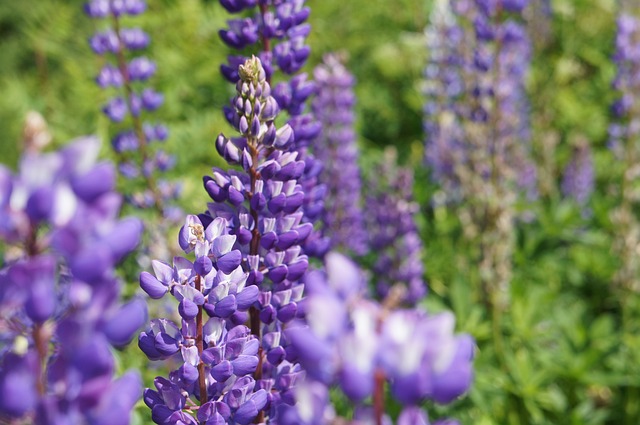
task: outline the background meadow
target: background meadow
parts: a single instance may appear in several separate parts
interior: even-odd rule
[[[419,204],[418,224],[425,251],[423,261],[430,294],[422,303],[431,311],[453,310],[459,331],[469,333],[476,339],[475,380],[469,395],[448,406],[429,406],[429,411],[457,418],[464,424],[640,424],[640,304],[637,293],[612,285],[622,259],[612,250],[616,235],[610,212],[620,203],[616,183],[625,169],[608,147],[608,127],[614,119],[610,107],[618,96],[611,87],[616,71],[613,56],[618,6],[614,0],[553,0],[550,14],[543,13],[541,4],[528,19],[527,29],[533,41],[532,66],[525,83],[530,102],[531,152],[538,169],[538,199],[525,207],[527,220],[517,220],[509,306],[497,317],[481,299],[477,247],[468,242],[454,205],[434,201],[443,192],[424,163],[423,74],[429,53],[424,34],[434,4],[416,0],[308,0],[312,30],[308,43],[313,51],[305,70],[309,71],[330,51],[345,52],[347,67],[356,77],[356,127],[363,175],[375,175],[376,165],[387,146],[396,146],[399,161],[415,170],[414,196]],[[3,163],[15,168],[19,155],[24,119],[29,110],[39,111],[47,121],[56,148],[78,135],[95,133],[103,139],[103,158],[115,157],[108,144],[109,121],[99,110],[109,96],[93,82],[101,61],[86,44],[96,25],[83,14],[81,0],[4,0],[0,2],[0,146]],[[177,157],[177,165],[169,174],[182,182],[183,190],[179,203],[187,213],[201,212],[208,198],[201,188],[201,178],[214,166],[225,167],[213,144],[217,133],[231,129],[220,110],[233,95],[233,87],[221,78],[219,68],[229,51],[217,35],[230,15],[214,0],[149,0],[147,12],[134,20],[153,36],[147,55],[159,64],[152,85],[165,95],[165,104],[155,114],[172,132],[163,148]],[[562,174],[577,145],[587,142],[593,153],[596,186],[585,209],[561,194]],[[134,344],[117,355],[122,368],[141,368],[147,387],[157,373]],[[128,297],[137,292],[139,268],[131,258],[121,267]],[[141,402],[135,418],[136,423],[148,423],[148,410]],[[337,401],[338,408],[348,412],[348,403]]]

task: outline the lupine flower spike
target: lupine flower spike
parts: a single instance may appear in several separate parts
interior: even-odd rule
[[[14,175],[4,167],[0,167],[0,240],[13,245],[12,255],[0,273],[0,423],[73,424],[128,424],[131,410],[138,399],[141,389],[141,380],[137,372],[130,371],[114,380],[115,362],[110,347],[124,347],[146,321],[146,305],[138,298],[122,305],[118,300],[120,285],[114,270],[115,265],[137,246],[142,230],[140,221],[133,218],[118,219],[122,197],[114,192],[115,168],[109,163],[96,163],[100,145],[96,138],[84,138],[72,142],[60,152],[49,153],[27,152],[22,158],[18,174]]]
[[[326,189],[319,179],[324,165],[313,156],[314,142],[320,130],[320,125],[311,114],[307,112],[307,101],[314,92],[315,86],[305,73],[298,74],[306,62],[311,50],[305,43],[311,29],[307,21],[310,11],[303,0],[266,1],[244,0],[220,0],[221,4],[231,13],[248,12],[250,17],[228,20],[228,29],[219,31],[221,38],[229,47],[241,51],[243,55],[232,55],[228,57],[228,64],[221,65],[221,72],[226,79],[235,84],[238,78],[238,66],[247,59],[246,52],[251,51],[258,56],[265,71],[265,80],[270,83],[273,75],[279,71],[286,76],[285,80],[274,85],[272,95],[276,100],[281,111],[285,111],[289,116],[287,122],[293,132],[293,140],[286,150],[297,153],[298,160],[305,162],[304,174],[297,180],[305,194],[302,222],[314,223],[320,219],[324,210],[323,201]],[[303,245],[304,254],[321,257],[329,248],[329,239],[314,229]],[[225,114],[228,120],[233,118],[233,111],[227,107]]]
[[[119,130],[112,138],[112,146],[117,156],[120,175],[127,179],[142,182],[143,190],[127,194],[129,202],[137,208],[154,208],[166,219],[174,219],[181,214],[169,203],[179,195],[179,186],[165,179],[158,178],[158,174],[171,170],[176,160],[161,149],[154,149],[153,142],[164,142],[168,137],[168,128],[159,122],[144,121],[148,114],[158,109],[164,103],[164,96],[150,87],[143,87],[157,72],[157,64],[146,56],[133,56],[138,52],[147,48],[150,43],[150,36],[140,28],[126,28],[121,26],[122,17],[126,15],[134,16],[143,13],[146,9],[146,2],[142,0],[116,1],[110,0],[90,0],[85,6],[85,11],[88,17],[105,20],[105,29],[97,32],[90,40],[89,44],[95,53],[107,59],[96,77],[96,83],[103,89],[111,89],[117,94],[105,104],[102,111]]]
[[[430,62],[425,72],[428,100],[425,109],[425,120],[427,160],[433,171],[433,177],[442,185],[450,200],[463,201],[458,209],[467,237],[479,241],[481,259],[482,293],[486,300],[503,306],[508,300],[508,289],[511,276],[511,259],[514,241],[513,223],[517,216],[516,202],[519,198],[526,202],[537,198],[537,172],[529,153],[528,103],[523,82],[530,62],[530,41],[521,21],[528,1],[506,1],[458,0],[451,3],[441,1],[435,9],[427,35],[433,48]],[[439,34],[451,35],[443,38]]]
[[[370,249],[376,256],[372,269],[376,296],[380,299],[387,297],[392,288],[399,285],[403,288],[401,298],[403,304],[412,306],[425,297],[427,291],[423,276],[424,272],[423,259],[423,247],[415,219],[420,209],[413,199],[413,173],[410,169],[397,166],[397,152],[393,149],[387,149],[380,164],[375,167],[376,172],[368,175],[366,186],[368,190],[365,202],[366,214],[366,224]]]
[[[325,165],[320,177],[327,192],[323,217],[324,232],[331,240],[332,249],[362,255],[367,252],[367,236],[365,232],[362,207],[360,197],[362,183],[358,163],[359,155],[354,128],[354,114],[355,96],[353,90],[355,80],[342,63],[338,55],[326,55],[322,64],[315,68],[314,73],[317,93],[312,106],[314,114],[322,126],[322,130],[316,142],[314,151],[318,161]]]
[[[294,404],[291,389],[302,372],[282,332],[285,324],[296,318],[304,287],[300,281],[308,266],[307,257],[301,253],[300,245],[310,233],[313,225],[301,222],[304,195],[296,181],[304,171],[304,162],[297,160],[297,152],[288,152],[294,134],[287,124],[278,129],[274,123],[279,111],[259,58],[252,57],[239,67],[231,121],[238,132],[238,137],[229,138],[221,134],[216,141],[216,149],[229,164],[241,166],[241,171],[226,171],[215,168],[212,175],[204,178],[205,189],[213,201],[205,214],[188,216],[178,238],[183,252],[196,254],[193,260],[177,256],[171,265],[154,261],[154,275],[144,272],[140,278],[141,287],[154,299],[170,293],[178,300],[182,326],[163,319],[153,322],[151,329],[140,336],[140,346],[150,359],[164,359],[180,351],[184,364],[167,378],[157,378],[157,391],[148,389],[145,400],[152,410],[155,423],[206,423],[212,419],[242,424],[254,421],[276,420],[281,404]],[[172,397],[163,397],[169,387]],[[197,411],[195,419],[188,413]]]

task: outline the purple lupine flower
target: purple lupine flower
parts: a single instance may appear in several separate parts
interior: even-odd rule
[[[154,208],[166,218],[171,207],[167,204],[180,194],[175,191],[162,191],[157,188],[156,172],[164,172],[173,167],[175,161],[166,154],[158,155],[151,150],[149,144],[154,141],[167,139],[167,128],[160,124],[150,124],[142,121],[142,117],[159,108],[164,103],[164,95],[148,87],[141,86],[158,71],[155,62],[145,56],[129,57],[127,53],[146,48],[150,42],[149,36],[140,28],[120,28],[120,19],[122,15],[138,15],[146,10],[146,2],[142,0],[110,1],[106,0],[90,0],[85,5],[85,11],[91,18],[108,18],[116,22],[115,27],[96,33],[90,40],[90,46],[95,53],[113,58],[114,63],[107,62],[100,71],[96,79],[97,84],[102,88],[114,87],[120,92],[105,104],[101,111],[114,123],[121,123],[130,120],[131,128],[120,129],[112,138],[112,146],[119,158],[119,170],[122,176],[128,179],[141,179],[146,187],[143,192],[128,194],[127,199],[132,205],[143,209]]]
[[[178,312],[183,321],[181,326],[166,319],[154,320],[150,329],[140,335],[139,346],[151,360],[160,360],[181,354],[183,366],[170,374],[169,379],[158,378],[156,384],[171,389],[169,398],[161,388],[145,397],[155,423],[176,423],[183,418],[186,399],[201,401],[198,416],[192,423],[204,423],[211,420],[242,424],[251,423],[257,417],[275,420],[281,405],[293,405],[292,389],[303,374],[283,333],[284,325],[297,317],[304,286],[300,281],[309,263],[300,246],[311,232],[312,224],[302,222],[304,194],[296,180],[303,174],[305,163],[297,159],[297,152],[288,150],[293,141],[293,133],[288,124],[276,129],[275,122],[279,109],[259,59],[253,57],[240,66],[238,72],[237,93],[226,113],[227,118],[238,132],[240,137],[229,138],[221,134],[216,141],[216,149],[229,163],[239,165],[241,170],[225,171],[214,167],[212,175],[203,179],[205,189],[213,201],[204,215],[188,215],[177,239],[185,254],[193,254],[196,258],[175,257],[172,265],[159,261],[153,261],[154,274],[143,272],[140,277],[140,286],[152,298],[161,298],[169,292],[179,301]],[[251,328],[243,326],[248,321]]]
[[[442,8],[436,7],[428,34],[454,33],[455,37],[435,39],[439,45],[426,69],[428,99],[425,108],[425,129],[428,133],[425,151],[434,176],[441,184],[443,191],[435,199],[458,200],[458,212],[465,225],[465,235],[479,244],[482,255],[482,296],[490,296],[501,305],[506,302],[512,267],[512,254],[514,247],[514,223],[519,214],[516,201],[521,198],[525,205],[537,197],[537,169],[530,153],[529,109],[525,86],[525,80],[531,60],[531,42],[523,24],[523,13],[530,0],[510,1],[461,0],[454,2],[441,2]],[[438,106],[437,98],[444,99],[444,107]],[[526,209],[520,216],[526,218]]]
[[[410,408],[427,399],[447,404],[468,390],[472,377],[473,340],[467,335],[453,335],[454,318],[450,313],[429,315],[419,310],[394,310],[387,304],[381,305],[365,298],[366,289],[362,274],[349,260],[336,253],[330,253],[325,257],[326,272],[313,271],[307,279],[308,295],[305,306],[305,324],[295,323],[285,332],[291,340],[301,362],[311,380],[328,385],[337,385],[350,400],[360,403],[381,388],[378,383],[380,378],[389,383],[391,395],[406,407],[401,423],[408,423],[408,417],[427,423],[425,414]],[[364,407],[359,416],[372,417],[371,409]],[[299,413],[300,423],[315,423],[313,418],[302,420],[305,411]],[[323,412],[322,407],[313,404],[304,408],[312,408],[316,412]]]
[[[372,270],[376,279],[374,283],[377,296],[383,298],[388,296],[391,289],[398,283],[403,287],[402,301],[413,306],[425,296],[427,290],[423,277],[422,244],[415,221],[419,206],[412,200],[413,184],[413,174],[410,169],[396,167],[396,152],[390,149],[385,152],[385,157],[380,167],[376,167],[376,174],[367,178],[368,192],[365,203],[370,249],[377,254]]]
[[[258,1],[242,1],[220,0],[221,4],[231,13],[238,13],[250,8],[256,9],[254,16],[249,18],[233,19],[228,21],[228,28],[220,31],[221,40],[234,49],[242,49],[246,46],[256,44],[259,40],[262,44],[262,52],[259,56],[266,73],[267,81],[271,76],[275,65],[283,72],[290,75],[299,71],[307,60],[310,50],[305,42],[311,27],[305,23],[311,11],[304,4],[304,0],[287,0],[279,2],[261,2],[258,9]],[[237,79],[235,73],[238,65],[243,61],[230,56],[229,64],[222,67],[223,74],[234,84]]]
[[[278,2],[237,1],[221,0],[221,4],[230,12],[236,13],[249,8],[254,8],[254,16],[250,18],[228,20],[229,28],[221,31],[220,36],[225,43],[235,49],[242,49],[253,45],[265,71],[266,80],[270,83],[272,75],[277,69],[288,75],[296,74],[307,60],[310,50],[305,44],[310,28],[306,21],[311,11],[304,4],[304,0],[287,0]],[[304,161],[305,166],[303,175],[297,179],[304,193],[303,222],[313,223],[319,219],[323,210],[323,199],[327,189],[318,180],[323,168],[321,162],[316,159],[312,153],[312,143],[319,133],[320,125],[311,114],[306,112],[305,105],[310,95],[314,92],[315,84],[307,79],[307,75],[302,73],[276,85],[273,90],[273,96],[276,100],[280,110],[285,111],[289,114],[288,124],[292,130],[293,137],[287,150],[298,152],[298,160]],[[304,254],[320,257],[329,249],[329,239],[315,229],[303,245]],[[237,69],[247,58],[243,56],[231,55],[228,59],[228,63],[221,66],[222,74],[233,84],[239,79]]]
[[[140,221],[132,218],[118,219],[122,198],[114,192],[115,172],[111,164],[95,162],[99,151],[99,141],[92,137],[72,142],[60,152],[42,154],[32,151],[22,158],[18,175],[12,175],[5,167],[1,168],[0,238],[23,248],[19,257],[11,259],[0,272],[0,338],[6,346],[0,352],[0,418],[21,422],[28,417],[38,423],[129,423],[129,415],[140,394],[141,380],[137,373],[129,372],[114,381],[115,364],[109,346],[120,347],[126,346],[146,320],[146,305],[136,299],[122,305],[118,300],[120,284],[113,267],[139,243],[142,230]]]
[[[564,172],[561,188],[564,196],[572,199],[576,202],[584,209],[588,203],[594,188],[594,169],[593,160],[590,147],[588,142],[584,141],[574,148],[572,157]]]
[[[451,11],[443,1],[435,10],[427,34],[430,50],[430,61],[425,70],[427,102],[425,108],[426,155],[435,179],[440,182],[450,198],[467,198],[483,191],[469,187],[468,180],[478,178],[492,181],[505,186],[518,186],[527,200],[537,197],[535,165],[530,158],[528,108],[524,82],[530,63],[531,50],[529,38],[523,26],[515,17],[521,15],[528,1],[504,2],[500,6],[495,2],[478,1],[455,2]],[[496,11],[498,6],[514,14],[505,19]],[[466,20],[470,25],[465,35]]]
[[[349,251],[359,255],[365,254],[367,250],[367,236],[364,229],[363,214],[358,196],[361,192],[361,178],[358,163],[359,155],[354,128],[354,112],[355,96],[353,91],[354,79],[336,55],[326,55],[323,63],[315,68],[314,72],[317,94],[313,102],[313,112],[322,126],[321,134],[315,144],[314,152],[317,159],[324,167],[321,179],[325,185],[327,193],[324,211],[324,233],[330,238],[333,249]]]

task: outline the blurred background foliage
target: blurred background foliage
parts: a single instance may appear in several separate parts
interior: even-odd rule
[[[615,71],[611,59],[615,29],[616,0],[553,0],[553,17],[532,16],[530,28],[535,45],[533,67],[528,81],[535,156],[541,169],[541,198],[531,210],[533,219],[519,223],[511,306],[499,323],[493,322],[477,295],[478,276],[472,248],[465,245],[457,215],[445,206],[435,206],[431,201],[438,189],[422,166],[423,151],[421,76],[427,55],[423,35],[432,2],[424,0],[310,0],[312,33],[309,42],[313,52],[307,72],[330,50],[348,53],[348,65],[357,78],[357,115],[363,168],[369,166],[387,144],[397,146],[402,160],[416,169],[416,195],[422,211],[420,224],[426,249],[425,259],[431,292],[424,304],[433,311],[452,309],[457,317],[459,330],[472,333],[478,342],[475,384],[469,396],[448,407],[430,406],[430,411],[459,418],[463,424],[640,424],[640,306],[637,295],[622,293],[610,285],[619,262],[611,252],[612,235],[609,213],[617,198],[610,185],[622,171],[606,147],[609,107],[616,96],[610,87]],[[107,140],[109,121],[99,112],[108,95],[93,83],[101,62],[86,44],[98,24],[82,15],[82,0],[4,0],[0,2],[0,146],[3,163],[16,166],[25,112],[36,109],[46,117],[57,147],[80,135],[97,133],[104,139],[104,157],[113,157]],[[164,149],[178,156],[178,166],[171,172],[182,180],[185,189],[181,202],[189,213],[203,210],[208,197],[201,187],[201,178],[213,166],[222,164],[212,144],[217,134],[228,129],[220,109],[232,95],[233,88],[221,79],[218,69],[228,52],[216,35],[229,15],[213,0],[149,0],[149,12],[133,20],[153,36],[147,55],[158,62],[158,73],[150,83],[165,95],[165,104],[156,114],[172,131]],[[582,138],[588,140],[595,152],[597,188],[591,203],[592,215],[583,218],[578,207],[560,198],[558,188],[559,174],[570,158],[572,145]],[[155,374],[133,345],[120,356],[123,368],[139,367],[149,385]],[[135,421],[146,424],[148,414],[144,408]],[[132,293],[138,282],[128,282]]]

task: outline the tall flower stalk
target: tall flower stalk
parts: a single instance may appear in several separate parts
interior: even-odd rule
[[[164,151],[153,147],[153,142],[164,142],[168,136],[168,129],[163,124],[143,121],[147,113],[157,110],[164,103],[164,95],[144,85],[157,71],[156,63],[145,56],[134,56],[132,53],[145,49],[150,43],[150,36],[140,28],[127,28],[122,25],[122,18],[127,15],[133,16],[142,14],[146,8],[145,0],[120,1],[116,0],[92,0],[85,4],[85,11],[89,17],[103,20],[105,24],[103,30],[97,32],[90,40],[91,49],[101,57],[102,67],[96,78],[96,83],[103,89],[113,88],[117,94],[103,106],[102,111],[119,130],[112,138],[112,147],[117,156],[120,175],[130,180],[142,190],[127,193],[128,200],[133,206],[143,209],[155,209],[160,216],[168,219],[175,218],[177,212],[168,204],[178,196],[179,189],[177,185],[159,177],[158,173],[166,172],[174,166],[175,159]]]
[[[130,371],[114,380],[116,366],[110,347],[124,347],[146,320],[146,305],[138,299],[122,305],[119,301],[120,283],[113,268],[139,243],[142,230],[140,221],[132,218],[118,219],[122,198],[114,191],[115,171],[110,163],[96,163],[100,143],[94,137],[73,141],[59,152],[47,153],[27,152],[22,158],[18,174],[14,175],[4,167],[0,167],[0,239],[13,246],[12,255],[0,272],[0,416],[1,423],[76,424],[128,424],[131,410],[139,398],[142,383],[137,372]]]
[[[286,324],[296,317],[304,286],[300,281],[307,269],[308,261],[300,246],[312,230],[312,224],[301,222],[304,195],[297,181],[304,171],[305,163],[297,159],[298,152],[288,150],[293,142],[293,130],[286,124],[277,130],[274,123],[279,111],[260,60],[254,56],[238,67],[237,95],[231,102],[234,115],[229,117],[239,135],[229,138],[221,134],[216,141],[216,149],[228,163],[242,169],[226,171],[215,168],[212,175],[204,178],[205,189],[213,201],[205,214],[188,217],[180,233],[180,243],[185,253],[195,252],[195,262],[177,256],[172,265],[154,262],[155,277],[147,273],[141,275],[141,287],[154,299],[170,291],[180,302],[181,328],[163,319],[140,337],[140,346],[151,359],[165,358],[180,351],[185,364],[169,378],[173,394],[187,394],[178,405],[163,396],[166,378],[156,378],[157,393],[148,389],[154,422],[159,423],[176,423],[173,418],[191,423],[206,423],[213,418],[242,424],[277,420],[280,405],[294,403],[290,389],[302,373],[282,332]],[[241,335],[247,347],[239,351],[235,348],[221,351],[225,329],[234,339]],[[234,353],[244,355],[236,369]],[[161,344],[172,341],[169,351]]]
[[[530,60],[530,41],[522,23],[522,14],[529,1],[500,1],[460,0],[453,3],[453,9],[448,12],[445,6],[434,14],[431,32],[438,30],[457,34],[461,27],[465,36],[453,38],[458,44],[445,43],[438,49],[426,72],[430,91],[448,100],[444,111],[438,111],[431,107],[426,107],[427,154],[436,178],[446,190],[458,190],[457,198],[464,201],[458,209],[467,237],[479,246],[482,290],[485,301],[502,307],[507,303],[514,243],[514,222],[517,214],[516,203],[518,199],[530,200],[536,197],[536,169],[529,156],[528,106],[524,83]],[[447,70],[454,65],[457,72],[451,73]]]
[[[460,182],[457,173],[458,164],[465,163],[464,132],[461,122],[464,105],[465,84],[463,75],[465,46],[463,40],[465,34],[461,25],[456,19],[447,0],[435,2],[430,24],[425,30],[425,35],[429,57],[424,72],[424,83],[423,92],[425,96],[423,127],[425,135],[425,159],[435,181],[441,184],[444,193],[448,201],[460,200]]]
[[[355,80],[352,74],[347,70],[338,56],[331,54],[325,56],[323,62],[314,69],[314,77],[316,84],[316,96],[311,107],[322,128],[320,135],[316,141],[314,152],[318,161],[325,166],[321,178],[327,193],[326,196],[323,222],[324,232],[330,239],[332,249],[358,255],[364,255],[368,249],[360,196],[362,184],[358,162],[359,154],[354,127],[354,114],[355,96],[353,90]]]
[[[298,152],[298,158],[304,161],[305,165],[303,176],[298,180],[305,194],[303,222],[315,223],[322,216],[324,195],[326,190],[319,180],[323,166],[313,155],[313,142],[320,130],[320,125],[307,110],[307,103],[315,88],[314,83],[308,79],[307,74],[299,72],[305,64],[310,53],[310,48],[305,43],[311,29],[307,21],[310,11],[303,0],[220,0],[221,4],[231,13],[243,13],[248,17],[228,20],[228,28],[220,31],[221,38],[230,47],[239,51],[241,55],[229,55],[227,64],[221,66],[222,75],[234,85],[238,78],[237,72],[238,66],[246,60],[249,54],[254,54],[259,57],[265,70],[266,79],[270,84],[274,78],[273,95],[282,111],[286,111],[288,115],[287,123],[293,130],[294,140],[287,150]],[[329,239],[320,232],[314,230],[303,246],[305,254],[320,257],[329,249]],[[228,107],[225,113],[228,119],[234,117],[232,112]]]

